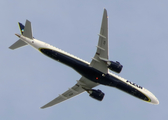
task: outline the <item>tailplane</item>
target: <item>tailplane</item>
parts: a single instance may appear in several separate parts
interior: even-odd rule
[[[23,46],[28,45],[28,44],[20,39],[17,41],[9,47],[9,48],[13,50]]]
[[[27,37],[31,39],[33,39],[32,33],[31,22],[27,20],[26,21],[24,29],[23,36]]]
[[[18,23],[20,30],[20,31],[22,35],[31,39],[33,39],[32,33],[31,22],[27,20],[26,21],[25,26],[21,23],[20,22]],[[19,40],[9,47],[9,48],[13,50],[19,48],[23,46],[28,45],[28,44],[20,39]]]

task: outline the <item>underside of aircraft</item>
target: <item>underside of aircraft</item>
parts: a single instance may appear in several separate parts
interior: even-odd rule
[[[32,33],[31,22],[27,20],[26,21],[25,26],[21,23],[19,23],[21,34],[14,34],[19,37],[19,40],[9,47],[9,48],[14,50],[23,46],[29,45],[41,52],[43,54],[50,58],[66,65],[70,67],[75,70],[75,71],[81,75],[81,77],[74,86],[70,88],[62,94],[61,94],[50,102],[40,108],[45,108],[50,107],[54,105],[69,99],[86,91],[87,92],[89,93],[89,96],[99,101],[103,100],[105,94],[100,90],[92,89],[95,87],[99,85],[104,85],[117,88],[118,89],[144,101],[154,104],[159,104],[159,102],[157,98],[148,90],[143,87],[138,85],[119,76],[109,71],[110,70],[114,72],[119,73],[122,71],[123,66],[117,61],[116,62],[109,60],[108,45],[108,20],[107,11],[105,8],[104,10],[101,27],[100,30],[98,43],[96,52],[90,63],[79,58],[75,56],[57,48],[34,38]]]

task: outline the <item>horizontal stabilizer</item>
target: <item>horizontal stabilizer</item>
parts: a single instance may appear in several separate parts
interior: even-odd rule
[[[32,33],[31,22],[28,20],[27,19],[25,25],[24,29],[23,36],[27,37],[31,39],[33,39]]]
[[[9,47],[9,48],[13,50],[23,46],[27,45],[29,45],[20,39],[19,40]]]

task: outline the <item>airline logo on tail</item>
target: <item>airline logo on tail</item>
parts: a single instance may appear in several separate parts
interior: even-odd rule
[[[21,34],[23,34],[24,30],[24,25],[22,23],[18,22],[18,23],[20,30]]]

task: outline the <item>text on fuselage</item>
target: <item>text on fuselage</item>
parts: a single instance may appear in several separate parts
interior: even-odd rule
[[[127,80],[126,82],[127,82],[141,89],[142,89],[144,88],[132,82]]]

